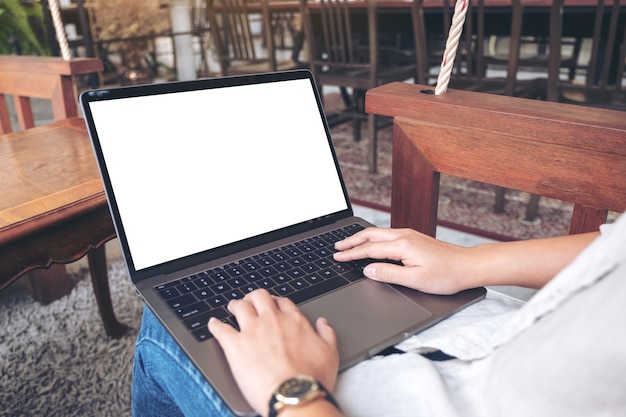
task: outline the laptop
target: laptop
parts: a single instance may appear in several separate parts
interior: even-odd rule
[[[450,296],[434,296],[365,279],[361,271],[366,261],[340,265],[332,259],[333,243],[372,224],[354,215],[341,173],[317,88],[309,70],[294,71],[86,91],[79,96],[122,251],[132,282],[145,301],[227,405],[237,416],[254,414],[237,387],[219,345],[207,330],[208,317],[214,316],[237,325],[226,309],[227,302],[257,288],[266,288],[273,294],[291,297],[311,321],[324,315],[337,333],[342,370],[426,328],[485,296],[482,287]]]

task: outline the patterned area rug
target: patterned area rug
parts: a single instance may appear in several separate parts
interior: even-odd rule
[[[494,214],[493,209],[495,198],[495,186],[446,175],[442,175],[440,188],[439,215],[440,223],[445,226],[498,240],[511,240],[564,235],[568,233],[573,206],[569,203],[547,198],[540,198],[538,217],[532,222],[524,220],[529,194],[507,189],[505,214]],[[391,187],[392,129],[388,127],[379,131],[378,140],[378,174],[370,174],[367,168],[367,149],[366,130],[362,134],[363,141],[354,142],[351,124],[347,123],[331,129],[331,134],[351,200],[355,204],[390,212]],[[326,95],[325,100],[326,109],[333,109],[341,104],[339,95]],[[610,219],[615,219],[615,215],[611,214]]]
[[[135,340],[140,323],[143,304],[132,288],[123,262],[119,260],[109,264],[109,279],[114,307],[118,319],[133,328],[119,340],[110,339],[105,336],[86,267],[71,277],[78,283],[68,296],[44,306],[36,302],[16,284],[2,294],[0,311],[0,417],[61,416],[65,417],[104,416],[116,417],[131,416],[130,404],[132,367]]]

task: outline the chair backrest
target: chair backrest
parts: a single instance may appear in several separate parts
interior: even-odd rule
[[[261,0],[253,4],[245,0],[207,0],[207,7],[208,17],[215,48],[219,61],[222,75],[232,74],[231,68],[234,63],[241,62],[252,64],[262,62],[268,62],[268,71],[276,71],[277,66],[275,52],[274,40],[272,35],[269,9],[267,0]],[[261,20],[259,27],[263,36],[256,36],[253,17],[260,16]],[[267,52],[260,56],[261,47]]]
[[[394,141],[392,161],[392,227],[409,227],[434,236],[436,227],[440,172],[451,175],[574,203],[570,234],[596,230],[606,218],[607,211],[624,212],[626,208],[624,181],[626,177],[626,119],[624,112],[450,89],[446,94],[437,96],[422,92],[433,89],[426,86],[392,83],[367,91],[366,112],[394,117]]]
[[[511,0],[511,15],[509,41],[505,55],[491,54],[486,48],[490,34],[485,33],[486,8],[484,0],[478,0],[474,6],[469,0],[464,31],[465,43],[464,49],[457,60],[457,72],[453,77],[466,77],[480,82],[488,78],[487,69],[490,64],[506,65],[506,72],[504,90],[504,95],[513,95],[517,78],[522,32],[522,25],[524,10],[522,0]]]
[[[376,69],[378,62],[376,0],[366,0],[367,29],[353,27],[355,9],[349,0],[321,0],[315,3],[315,15],[319,17],[319,30],[315,30],[309,0],[300,0],[300,8],[303,19],[304,30],[310,57],[309,61],[312,72],[317,76],[323,66],[329,66],[349,70],[370,69],[370,85],[376,85],[377,75]],[[359,9],[360,13],[364,9]]]
[[[551,101],[564,101],[588,105],[626,110],[626,91],[622,85],[626,77],[625,71],[626,49],[626,7],[621,0],[608,1],[598,0],[596,5],[591,42],[591,51],[588,61],[583,64],[583,79],[576,79],[578,71],[562,75],[559,69],[562,60],[561,53],[561,44],[563,37],[563,6],[564,0],[554,0],[553,5],[555,12],[551,21],[550,34],[550,67],[547,99]],[[562,94],[563,89],[579,92],[578,98],[569,100]]]
[[[522,25],[524,10],[522,0],[511,0],[501,5],[510,4],[510,32],[504,38],[509,41],[503,53],[490,51],[488,47],[489,41],[492,34],[486,32],[486,19],[499,18],[495,15],[489,14],[484,0],[467,1],[468,9],[466,15],[462,38],[457,51],[451,85],[457,80],[468,81],[477,85],[471,89],[484,90],[479,85],[486,83],[501,85],[501,94],[508,95],[514,95],[516,85],[518,68],[520,64],[520,52],[522,37]],[[424,0],[413,0],[412,5],[413,30],[415,39],[418,69],[418,74],[417,78],[419,83],[426,84],[428,71],[432,64],[433,53],[431,49],[433,45],[426,31],[426,22],[424,16]],[[447,33],[451,24],[449,13],[449,1],[445,0],[443,3],[444,33],[447,39]],[[487,72],[488,67],[493,65],[506,68],[506,75],[495,77]],[[442,50],[439,63],[443,57]]]
[[[20,131],[36,126],[30,101],[30,97],[41,98],[51,100],[53,116],[55,120],[78,116],[77,103],[73,80],[73,76],[80,74],[87,74],[103,71],[102,60],[95,58],[76,58],[66,61],[59,57],[19,56],[0,56],[0,134],[12,131],[8,108],[5,95],[12,95]]]

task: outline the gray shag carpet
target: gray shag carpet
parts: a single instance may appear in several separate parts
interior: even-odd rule
[[[140,324],[143,304],[129,282],[125,266],[121,260],[109,261],[109,278],[115,311],[119,320],[132,328],[119,340],[109,339],[104,332],[98,311],[87,269],[82,269],[71,276],[77,284],[69,295],[47,305],[37,304],[26,292],[13,289],[4,294],[0,303],[0,416],[14,417],[29,416],[130,416],[131,379],[134,344]]]

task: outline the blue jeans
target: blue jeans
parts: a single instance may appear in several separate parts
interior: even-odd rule
[[[133,371],[132,404],[133,416],[138,417],[144,416],[157,417],[163,416],[172,417],[180,416],[193,417],[234,416],[229,410],[184,353],[148,307],[145,307],[140,332],[137,339]]]

